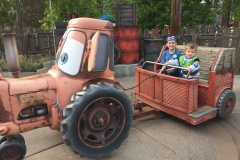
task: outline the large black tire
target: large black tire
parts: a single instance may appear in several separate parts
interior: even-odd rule
[[[118,48],[120,47],[114,46],[114,63],[115,65],[118,64],[121,58],[122,54],[121,50]]]
[[[12,134],[12,139],[17,139],[21,141],[21,142],[25,144],[25,140],[23,136],[20,134],[14,134],[13,136]],[[5,141],[7,141],[7,139],[4,135],[4,137],[1,137],[0,140],[0,144],[4,142]]]
[[[218,100],[217,105],[218,116],[222,117],[223,118],[227,118],[232,112],[235,106],[236,100],[236,96],[234,92],[235,91],[229,90],[231,89],[227,89],[223,91],[220,96]]]
[[[119,148],[121,144],[128,136],[129,131],[132,125],[133,108],[131,106],[130,98],[124,92],[120,87],[116,86],[106,83],[99,83],[96,85],[91,85],[83,89],[83,91],[73,95],[71,103],[63,111],[63,119],[61,122],[60,127],[63,134],[63,138],[65,142],[70,148],[74,153],[78,154],[82,157],[96,158],[109,155],[112,151]]]
[[[25,144],[23,144],[20,140],[16,139],[14,139],[7,141],[3,142],[0,146],[0,159],[3,160],[22,160],[24,157],[26,153],[26,148]]]

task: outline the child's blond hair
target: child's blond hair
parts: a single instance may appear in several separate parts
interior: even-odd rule
[[[188,49],[195,49],[193,50],[197,51],[198,45],[197,44],[193,42],[190,42],[186,44],[185,47],[185,51]]]

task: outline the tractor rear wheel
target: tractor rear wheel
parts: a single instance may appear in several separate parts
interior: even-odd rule
[[[78,154],[82,157],[96,158],[109,155],[112,151],[120,147],[121,143],[127,138],[129,131],[132,125],[133,108],[131,107],[130,98],[124,92],[120,87],[116,86],[106,83],[99,83],[96,85],[92,85],[85,87],[83,91],[73,95],[71,103],[63,111],[63,119],[60,126],[63,134],[63,138],[65,142],[70,148],[74,153]]]
[[[222,117],[223,118],[227,118],[232,112],[234,108],[236,101],[236,96],[234,92],[235,91],[229,90],[231,89],[227,89],[223,91],[220,96],[218,100],[217,105],[218,116]]]

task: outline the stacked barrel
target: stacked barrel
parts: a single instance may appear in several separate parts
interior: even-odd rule
[[[118,4],[116,5],[115,6],[115,16],[116,20],[115,21],[116,25],[114,29],[114,45],[118,47],[120,49],[121,53],[121,57],[119,62],[117,63],[122,64],[131,64],[138,63],[140,60],[140,29],[137,23],[138,21],[138,8],[137,4]],[[114,53],[117,54],[119,53]]]

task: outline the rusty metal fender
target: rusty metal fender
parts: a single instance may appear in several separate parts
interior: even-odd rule
[[[231,88],[224,86],[223,87],[219,87],[214,91],[213,98],[211,104],[214,108],[215,107],[217,106],[217,102],[219,98],[219,97],[223,91],[227,89],[231,89]]]
[[[104,82],[112,84],[115,86],[117,86],[121,88],[125,91],[125,88],[118,82],[114,80],[105,78],[95,78],[97,79],[92,79],[87,81],[82,84],[82,88],[89,85],[93,84],[97,84],[99,82],[104,83]]]

